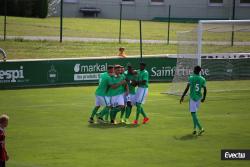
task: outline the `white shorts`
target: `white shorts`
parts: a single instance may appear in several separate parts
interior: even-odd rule
[[[131,102],[132,105],[135,105],[136,103],[136,95],[134,94],[128,94],[126,97],[126,98],[125,102],[128,103],[126,102]]]
[[[139,87],[137,90],[135,97],[136,95],[136,103],[144,104],[147,96],[148,94],[148,88],[143,88]]]
[[[124,98],[124,103],[126,106],[127,100],[127,98],[126,93],[123,94]]]
[[[189,108],[190,112],[197,112],[200,105],[201,100],[200,102],[200,100],[196,101],[195,101],[191,99],[190,98],[189,104]]]
[[[110,102],[110,97],[108,96],[97,96],[96,94],[96,106],[110,106],[111,105]]]
[[[111,99],[111,104],[113,107],[120,106],[124,106],[125,102],[124,104],[124,94],[120,94],[122,95],[112,96]]]

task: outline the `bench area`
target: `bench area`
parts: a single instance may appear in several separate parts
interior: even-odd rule
[[[82,15],[85,17],[98,17],[98,15],[101,11],[101,9],[94,7],[81,7],[79,11],[84,14]]]

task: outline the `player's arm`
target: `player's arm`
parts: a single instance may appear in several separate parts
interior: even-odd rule
[[[134,79],[135,80],[131,80],[130,84],[134,87],[136,87],[138,84],[136,80]]]
[[[129,89],[128,84],[125,84],[126,94],[125,92],[126,97],[129,93]]]
[[[207,91],[207,89],[205,85],[203,88],[204,90],[203,95],[203,99],[202,97],[201,102],[204,102],[206,97]]]
[[[130,81],[130,80],[127,76],[127,74],[125,78],[125,79],[128,84]]]
[[[137,71],[134,71],[133,74],[133,79],[131,81],[131,85],[134,87],[136,87],[138,84],[137,80],[136,82],[137,78]]]
[[[140,85],[145,85],[146,84],[146,80],[140,80],[142,81],[138,81],[137,84]]]
[[[148,76],[149,75],[145,74],[140,82],[140,79],[138,82],[138,86],[141,85],[145,85],[147,82]]]
[[[110,85],[110,88],[115,89],[120,86],[126,84],[126,80],[122,80],[122,81],[116,84],[114,84]]]
[[[207,92],[206,84],[206,80],[204,79],[203,78],[202,87],[204,89],[203,94],[203,99],[202,97],[201,102],[204,102],[206,98]]]
[[[180,105],[184,100],[184,98],[188,91],[190,86],[190,84],[188,83],[185,90],[184,91],[182,96],[180,100]]]

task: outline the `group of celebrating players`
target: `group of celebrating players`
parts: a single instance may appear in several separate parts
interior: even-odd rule
[[[95,98],[96,103],[94,108],[89,119],[89,123],[94,123],[94,118],[96,115],[98,123],[106,123],[110,122],[112,125],[117,123],[116,119],[117,113],[121,112],[120,113],[120,122],[123,123],[130,124],[129,119],[133,106],[136,106],[136,116],[132,124],[138,124],[140,113],[144,117],[142,123],[144,124],[148,122],[149,120],[142,106],[144,103],[148,93],[148,89],[149,77],[148,71],[145,69],[146,65],[145,63],[141,62],[139,71],[134,69],[131,64],[127,64],[127,71],[123,66],[116,64],[118,65],[109,65],[107,68],[107,72],[105,72],[100,75],[99,84],[95,92],[96,100]],[[99,113],[98,110],[102,106],[103,108]]]
[[[101,73],[99,81],[99,85],[97,88],[95,93],[96,97],[96,103],[94,108],[89,119],[89,123],[94,123],[94,118],[96,115],[98,123],[107,123],[110,121],[111,124],[116,124],[116,116],[119,111],[120,113],[120,122],[123,123],[130,124],[129,119],[131,112],[133,106],[136,106],[136,116],[132,124],[138,124],[139,115],[141,114],[144,118],[142,123],[144,124],[148,122],[149,120],[142,106],[144,103],[148,93],[149,75],[147,70],[145,68],[146,64],[141,61],[139,70],[134,70],[131,64],[127,64],[127,70],[125,71],[123,66],[119,65],[114,65],[116,66],[108,65],[107,72]],[[187,86],[180,100],[180,104],[184,101],[184,97],[190,88],[189,112],[190,111],[192,118],[194,127],[193,134],[197,134],[197,127],[199,136],[200,135],[205,132],[199,121],[196,113],[197,113],[200,103],[205,101],[206,96],[207,92],[206,85],[206,80],[200,74],[201,70],[201,66],[195,66],[193,74],[189,76]],[[104,107],[99,113],[98,110],[102,106]],[[202,97],[201,89],[204,89],[203,95]]]

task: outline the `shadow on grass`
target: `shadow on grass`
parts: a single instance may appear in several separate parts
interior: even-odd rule
[[[102,129],[115,128],[123,128],[121,127],[126,128],[136,128],[140,126],[141,125],[136,125],[130,124],[126,125],[128,124],[120,124],[122,123],[118,124],[110,124],[106,123],[105,125],[105,123],[101,124],[95,123],[93,124],[89,124],[88,127],[91,128],[98,128]]]
[[[185,141],[188,140],[193,140],[198,139],[198,136],[196,135],[190,134],[189,134],[179,137],[175,136],[173,137],[177,140]]]

